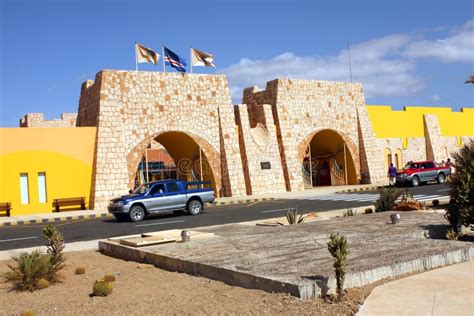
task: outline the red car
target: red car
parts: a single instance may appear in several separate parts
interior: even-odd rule
[[[401,171],[397,172],[396,182],[403,185],[407,184],[411,185],[415,187],[421,184],[426,182],[435,180],[439,183],[444,183],[447,177],[451,172],[451,168],[444,166],[439,166],[433,161],[421,161],[419,162],[408,162],[405,167]]]

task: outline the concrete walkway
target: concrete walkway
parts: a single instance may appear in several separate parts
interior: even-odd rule
[[[385,284],[374,289],[364,303],[357,315],[365,316],[380,315],[414,315],[418,316],[429,315],[461,315],[465,316],[474,315],[474,261],[470,261],[434,270],[391,282]]]
[[[232,205],[255,202],[298,197],[312,196],[337,192],[345,190],[358,190],[376,188],[376,184],[372,184],[368,185],[357,185],[339,186],[317,187],[302,191],[277,193],[246,196],[229,197],[217,198],[214,204],[215,206]],[[6,217],[0,217],[0,227],[5,226],[11,226],[31,224],[57,222],[61,221],[78,220],[102,217],[108,217],[113,216],[106,210],[80,210],[78,211],[71,211],[44,213],[37,213],[29,215],[21,215]]]

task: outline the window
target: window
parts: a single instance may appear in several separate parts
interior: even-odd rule
[[[168,183],[167,186],[168,192],[179,192],[179,187],[177,183]]]
[[[45,203],[47,202],[46,187],[46,173],[44,172],[39,172],[38,175],[38,187],[39,199],[39,203]]]
[[[423,166],[425,169],[431,168],[435,168],[434,164],[431,162],[427,162],[429,163],[424,163]]]
[[[21,173],[20,176],[20,181],[21,199],[21,204],[29,204],[29,198],[28,179],[28,174],[26,173]]]
[[[399,158],[398,153],[395,153],[395,166],[398,170],[399,168]]]
[[[164,185],[162,184],[156,184],[150,191],[150,195],[154,195],[161,194],[164,192]]]

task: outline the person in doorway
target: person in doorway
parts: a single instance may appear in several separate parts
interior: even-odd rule
[[[394,166],[392,162],[388,170],[389,184],[390,186],[394,186],[396,184],[396,180],[397,170]]]

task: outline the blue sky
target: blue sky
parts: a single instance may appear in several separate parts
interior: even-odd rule
[[[265,82],[278,77],[349,81],[346,43],[350,41],[353,79],[364,84],[367,104],[387,104],[399,109],[406,105],[450,106],[457,110],[461,107],[472,107],[474,102],[474,86],[463,83],[474,70],[474,2],[461,0],[347,1],[337,0],[315,1],[231,1],[92,1],[0,0],[0,127],[17,127],[19,118],[29,112],[44,112],[47,119],[58,118],[61,112],[77,112],[81,83],[102,69],[135,69],[134,45],[136,41],[160,51],[162,44],[189,60],[189,45],[214,54],[217,67],[216,72],[228,75],[234,103],[240,102],[242,88],[254,85],[264,88]],[[162,67],[141,64],[140,69],[150,71],[162,71]],[[194,72],[211,73],[215,70],[199,67]]]

